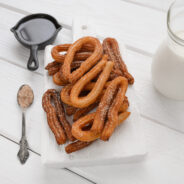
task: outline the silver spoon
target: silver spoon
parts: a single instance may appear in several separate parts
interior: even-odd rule
[[[28,148],[28,144],[26,136],[26,130],[25,113],[26,109],[33,103],[34,97],[33,91],[29,85],[23,84],[19,89],[17,95],[17,101],[20,107],[21,107],[22,113],[22,136],[20,142],[20,149],[17,155],[21,163],[24,164],[28,158],[29,156]]]

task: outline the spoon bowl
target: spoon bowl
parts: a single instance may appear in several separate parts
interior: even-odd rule
[[[18,104],[21,108],[25,110],[26,108],[30,107],[34,100],[34,95],[33,91],[29,85],[25,84],[23,84],[19,89],[17,93],[17,100]]]

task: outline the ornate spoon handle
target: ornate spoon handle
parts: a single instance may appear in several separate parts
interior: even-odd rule
[[[21,163],[24,164],[28,158],[29,156],[28,147],[28,143],[26,137],[26,128],[25,119],[25,115],[23,111],[22,113],[22,136],[20,142],[20,149],[17,155]]]

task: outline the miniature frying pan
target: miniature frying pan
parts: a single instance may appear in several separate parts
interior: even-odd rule
[[[37,51],[40,50],[44,49],[46,45],[51,44],[55,39],[58,33],[61,29],[62,27],[57,21],[55,18],[47,14],[44,14],[41,13],[37,14],[32,14],[25,17],[20,20],[11,30],[14,34],[16,38],[21,44],[30,49],[30,56],[27,64],[27,68],[30,70],[36,70],[39,66],[38,58],[37,55]]]

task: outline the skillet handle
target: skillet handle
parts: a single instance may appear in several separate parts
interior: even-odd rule
[[[31,45],[30,52],[30,56],[27,64],[27,68],[32,71],[36,70],[37,68],[38,70],[39,64],[37,55],[38,47],[37,45],[33,45],[32,47]]]

